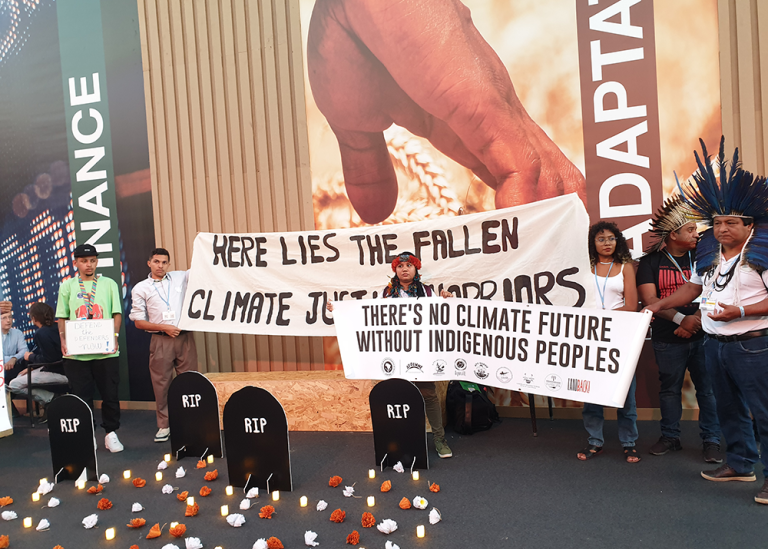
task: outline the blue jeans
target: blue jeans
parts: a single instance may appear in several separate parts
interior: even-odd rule
[[[706,337],[705,349],[706,365],[714,387],[718,414],[723,435],[727,444],[726,451],[726,463],[739,473],[751,473],[760,456],[757,447],[750,411],[755,422],[759,436],[762,441],[768,441],[768,336],[727,343]],[[768,457],[764,451],[762,458],[763,465],[768,469]]]
[[[697,400],[699,407],[699,422],[700,436],[704,442],[720,443],[720,427],[717,415],[716,403],[710,376],[707,372],[704,351],[704,339],[686,343],[676,343],[652,342],[659,371],[660,389],[659,397],[661,416],[660,426],[663,437],[680,439],[680,421],[682,414],[682,389],[687,368],[695,387]]]
[[[618,436],[623,447],[634,447],[638,437],[635,393],[636,387],[636,380],[634,376],[623,408],[617,410]],[[588,442],[592,445],[602,447],[604,443],[603,430],[604,421],[603,406],[585,402],[582,413],[584,426],[589,435]]]

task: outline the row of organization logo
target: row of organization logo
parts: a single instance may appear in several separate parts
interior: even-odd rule
[[[590,381],[568,377],[564,386],[561,377],[555,374],[548,374],[544,380],[544,385],[550,390],[556,392],[565,386],[566,391],[585,393],[590,393]],[[481,383],[487,380],[493,373],[489,367],[483,362],[476,362],[472,368],[474,375]],[[496,368],[495,375],[497,380],[504,385],[510,385],[513,380],[513,373],[509,368],[503,366]],[[541,386],[537,384],[536,378],[533,374],[523,373],[522,380],[515,384],[519,388],[537,389]],[[469,366],[466,360],[458,357],[453,364],[455,378],[466,377]],[[438,359],[432,363],[431,375],[438,377],[446,375],[448,367],[446,360]],[[425,366],[416,362],[410,362],[405,365],[404,374],[424,374],[428,371]],[[381,366],[385,375],[390,376],[394,375],[397,366],[394,360],[386,357],[382,362]]]

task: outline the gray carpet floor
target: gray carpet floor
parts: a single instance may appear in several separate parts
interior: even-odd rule
[[[291,432],[290,437],[294,492],[282,494],[279,502],[273,503],[263,495],[250,510],[237,511],[242,494],[228,497],[223,493],[228,480],[224,459],[200,471],[191,457],[171,464],[162,483],[154,481],[156,466],[171,445],[153,443],[154,412],[125,411],[119,434],[126,450],[114,455],[104,450],[102,429],[97,432],[99,468],[112,478],[99,497],[76,489],[73,482],[62,483],[36,504],[30,500],[40,477],[52,477],[46,427],[30,428],[26,419],[15,419],[16,434],[0,440],[0,497],[11,496],[15,502],[2,510],[15,510],[20,519],[0,524],[0,534],[10,535],[11,548],[51,549],[58,544],[65,548],[161,548],[170,543],[184,549],[184,540],[170,537],[167,525],[160,538],[145,540],[151,524],[178,521],[188,526],[186,535],[200,538],[205,548],[250,549],[258,538],[278,537],[286,548],[304,547],[304,531],[317,531],[320,547],[346,547],[346,536],[356,529],[361,535],[360,547],[383,549],[388,539],[402,548],[559,548],[672,547],[679,548],[766,547],[768,508],[752,500],[764,480],[759,469],[757,482],[712,483],[700,478],[700,471],[711,467],[702,462],[696,422],[683,422],[683,451],[659,457],[646,454],[659,435],[657,422],[639,422],[641,463],[625,464],[617,439],[615,422],[607,422],[605,453],[587,463],[576,460],[576,452],[585,446],[586,437],[580,421],[539,419],[539,437],[532,437],[529,419],[506,419],[490,431],[469,436],[447,435],[455,457],[439,460],[430,444],[430,471],[422,471],[420,482],[389,469],[369,481],[367,471],[374,466],[372,434]],[[362,529],[360,521],[369,494],[377,498],[372,512],[378,522],[391,517],[400,528],[388,537],[374,529]],[[185,505],[160,491],[165,481],[195,496],[200,508],[198,516],[184,519]],[[430,526],[427,511],[399,509],[399,500],[421,495],[442,512],[443,522]],[[231,528],[220,515],[221,504],[247,517],[242,528]],[[148,481],[144,488],[137,488],[121,477],[125,468]],[[85,531],[80,521],[91,513],[99,513],[99,527]],[[258,519],[259,507],[272,503],[277,511],[271,520]],[[328,519],[336,508],[346,511],[346,521],[338,525]],[[125,525],[135,517],[146,518],[147,525],[136,531]],[[96,509],[100,496],[112,500],[113,508],[104,512]],[[217,467],[220,477],[212,483],[203,481],[204,472]],[[41,533],[33,530],[42,517],[51,521],[50,530]],[[359,499],[343,497],[342,487],[354,484]],[[343,486],[330,489],[328,479],[335,474],[343,477]],[[58,508],[42,508],[51,495],[62,500]],[[392,491],[383,494],[378,490],[383,480],[392,480]],[[187,471],[186,478],[174,479],[172,473],[181,464]],[[116,526],[117,538],[107,543],[104,530]],[[426,524],[426,538],[417,539],[415,534],[418,524]],[[439,483],[441,492],[429,493],[426,481]],[[198,497],[203,484],[214,490],[209,497]],[[21,518],[33,517],[33,528],[24,530]],[[320,498],[329,504],[324,512],[314,510]],[[141,513],[130,513],[134,501],[146,507]],[[299,497],[307,495],[310,507],[299,508]]]

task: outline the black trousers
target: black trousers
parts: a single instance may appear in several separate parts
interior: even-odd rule
[[[97,387],[102,398],[102,407],[101,411],[102,419],[101,425],[107,433],[115,431],[120,427],[120,411],[118,389],[120,379],[119,372],[119,357],[112,357],[97,360],[85,361],[70,359],[63,359],[64,370],[67,377],[73,394],[81,398],[93,410],[93,402],[94,392]]]

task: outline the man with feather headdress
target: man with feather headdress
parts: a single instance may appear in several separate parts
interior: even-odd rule
[[[701,294],[702,329],[707,333],[704,345],[706,364],[714,385],[719,420],[726,443],[726,461],[720,468],[701,472],[702,477],[711,481],[755,481],[754,464],[760,459],[768,472],[768,453],[759,454],[750,412],[761,441],[768,441],[768,270],[768,184],[765,177],[756,177],[740,168],[737,149],[729,168],[724,156],[724,140],[721,140],[719,154],[713,166],[702,141],[704,162],[695,154],[699,169],[685,185],[677,183],[684,200],[693,213],[710,227],[701,236],[697,245],[697,261],[691,279],[674,294],[646,307],[653,313],[688,303]],[[754,498],[757,503],[768,504],[768,480]]]

